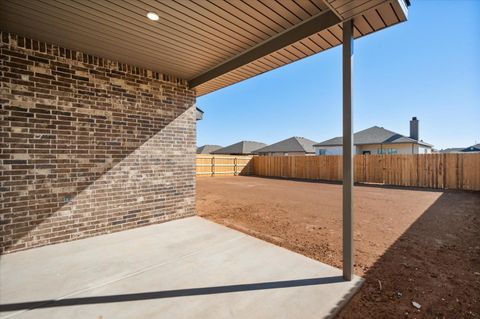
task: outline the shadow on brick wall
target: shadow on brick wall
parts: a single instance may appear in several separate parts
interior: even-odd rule
[[[1,167],[0,252],[12,251],[85,237],[156,222],[164,219],[191,214],[194,210],[195,106],[195,91],[189,90],[186,81],[149,70],[98,57],[2,31],[0,35],[0,68],[2,72],[0,79]]]
[[[2,110],[9,113],[4,119],[12,124],[3,131],[9,131],[11,138],[5,142],[10,151],[3,161],[3,207],[1,252],[12,251],[101,234],[153,223],[194,213],[194,186],[195,118],[193,106],[185,112],[179,108],[153,110],[150,114],[135,111],[134,105],[127,107],[129,113],[108,118],[103,113],[85,115],[81,110],[55,110],[49,105],[31,107],[11,106],[15,103],[2,104]],[[36,129],[37,118],[47,121],[44,129]],[[37,115],[50,115],[49,120]]]

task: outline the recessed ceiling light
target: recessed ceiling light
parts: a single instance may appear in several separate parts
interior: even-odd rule
[[[153,21],[158,21],[159,19],[159,18],[158,14],[157,14],[153,12],[148,12],[147,15],[148,18]]]

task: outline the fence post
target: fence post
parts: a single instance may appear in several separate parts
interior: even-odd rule
[[[459,166],[460,170],[459,175],[459,189],[463,189],[464,187],[464,157],[459,155],[458,153],[459,162]]]
[[[211,161],[211,171],[212,177],[215,176],[215,156],[212,156]]]

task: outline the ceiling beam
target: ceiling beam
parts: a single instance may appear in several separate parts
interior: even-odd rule
[[[316,15],[309,19],[273,37],[222,63],[188,81],[190,88],[194,88],[213,79],[267,55],[290,45],[309,36],[333,26],[341,22],[340,18],[332,11],[328,10]]]

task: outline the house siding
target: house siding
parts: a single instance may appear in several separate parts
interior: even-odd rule
[[[343,153],[343,147],[341,146],[318,146],[314,146],[316,156],[317,155],[342,155]],[[356,147],[354,146],[352,151],[353,151],[354,154],[356,154]],[[320,150],[325,150],[325,154],[320,154]]]
[[[432,153],[432,149],[430,147],[420,146],[418,144],[416,148],[417,154],[430,154]]]
[[[415,154],[417,153],[415,145],[406,143],[404,144],[396,143],[394,144],[386,144],[358,145],[357,148],[357,154],[363,154],[364,151],[370,151],[372,155],[373,154],[378,154],[378,150],[382,150],[386,152],[389,149],[393,149],[397,152],[394,154]]]
[[[0,53],[1,165],[0,253],[4,253],[108,233],[151,224],[195,214],[195,173],[196,127],[195,92],[188,89],[186,81],[147,70],[7,33],[1,32]]]
[[[382,149],[384,150],[389,149],[395,149],[397,154],[427,154],[431,153],[431,147],[420,146],[416,144],[402,143],[395,143],[393,144],[380,144],[358,145],[354,146],[353,153],[361,155],[364,152],[368,151],[372,154],[378,154],[377,150]],[[343,155],[343,150],[342,146],[315,146],[315,151],[318,156],[321,150],[326,150],[326,153],[322,155]]]

